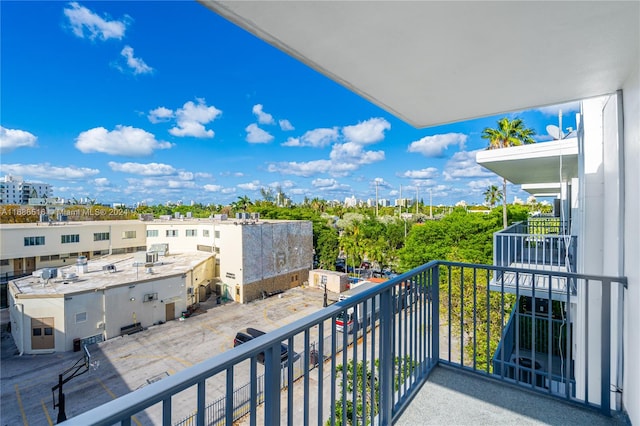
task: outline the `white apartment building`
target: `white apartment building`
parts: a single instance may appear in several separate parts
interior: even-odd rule
[[[9,175],[5,175],[0,183],[0,204],[9,205],[7,204],[24,205],[29,204],[29,199],[34,198],[48,198],[52,196],[52,189],[51,185],[43,183],[28,182],[24,181],[22,177]]]
[[[88,259],[112,254],[131,253],[147,250],[145,222],[134,220],[110,220],[112,221],[21,223],[0,225],[0,273],[10,276],[16,275],[29,274],[38,269],[50,267],[60,267],[75,263],[78,256],[84,256]]]
[[[127,334],[177,318],[191,305],[197,301],[198,289],[212,281],[214,273],[214,258],[212,254],[198,253],[187,253],[138,261],[135,254],[122,254],[91,261],[81,258],[63,268],[40,270],[38,275],[32,275],[16,279],[9,283],[9,307],[12,335],[20,353],[32,354],[78,350],[81,344],[88,344]]]
[[[259,220],[255,218],[249,219],[171,219],[150,221],[124,220],[82,222],[63,222],[16,224],[4,224],[0,226],[0,273],[10,276],[29,274],[38,269],[74,264],[79,255],[91,259],[111,255],[160,250],[173,254],[190,253],[207,253],[216,257],[215,283],[220,287],[210,289],[243,304],[263,296],[263,292],[270,293],[295,287],[308,280],[308,270],[312,268],[313,252],[312,224],[308,221]]]
[[[245,303],[263,296],[263,292],[271,293],[295,287],[308,280],[308,271],[312,268],[313,256],[313,236],[312,223],[307,221],[262,220],[264,219],[185,219],[157,220],[146,223],[147,247],[167,243],[169,252],[201,251],[215,254],[220,288],[215,290],[238,302]]]

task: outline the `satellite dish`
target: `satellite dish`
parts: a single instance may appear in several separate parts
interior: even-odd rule
[[[556,140],[560,140],[565,135],[562,135],[558,126],[554,125],[547,125],[546,128],[547,133],[551,136]]]

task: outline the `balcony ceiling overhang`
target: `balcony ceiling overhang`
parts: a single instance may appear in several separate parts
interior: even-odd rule
[[[565,102],[610,93],[620,88],[639,59],[639,28],[640,1],[587,1],[567,2],[545,1],[465,1],[234,1],[199,0],[203,5],[414,126],[423,127]]]
[[[525,184],[521,185],[521,189],[536,197],[555,197],[561,194],[561,183],[542,183],[540,184]]]
[[[547,184],[567,181],[578,176],[578,150],[577,137],[563,140],[526,145],[500,149],[479,151],[476,155],[476,163],[490,170],[514,184]]]

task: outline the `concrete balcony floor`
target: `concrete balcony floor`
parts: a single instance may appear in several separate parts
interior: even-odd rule
[[[415,396],[394,426],[439,425],[472,425],[497,424],[538,425],[542,424],[559,425],[631,425],[626,416],[618,414],[611,417],[604,416],[594,410],[585,408],[553,398],[466,372],[439,366],[433,370],[427,381]]]

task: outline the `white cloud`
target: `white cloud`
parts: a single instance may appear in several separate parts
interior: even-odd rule
[[[261,186],[259,181],[255,180],[254,181],[237,185],[237,187],[243,190],[254,191],[258,190],[263,186]]]
[[[152,73],[154,69],[149,66],[140,58],[135,57],[133,48],[127,45],[122,49],[121,54],[126,60],[128,67],[132,70],[135,75],[140,74],[145,74]]]
[[[181,137],[190,136],[200,138],[214,138],[214,131],[210,129],[205,129],[204,125],[209,123],[217,118],[223,112],[212,106],[207,106],[204,99],[197,99],[197,104],[191,101],[186,102],[183,106],[174,113],[177,120],[177,125],[168,131],[174,136]]]
[[[559,111],[562,111],[563,115],[567,113],[574,112],[578,112],[580,109],[580,102],[571,102],[569,103],[549,106],[543,107],[536,109],[538,111],[547,116],[558,116]]]
[[[219,185],[209,184],[203,186],[203,189],[208,192],[219,192],[221,191],[223,187]]]
[[[462,151],[455,153],[447,163],[445,167],[445,171],[442,173],[446,180],[453,180],[457,178],[463,178],[482,177],[493,176],[494,174],[476,163],[476,153],[481,150],[477,150],[475,151]]]
[[[127,21],[121,21],[104,19],[87,8],[79,5],[77,2],[71,2],[64,10],[64,14],[68,19],[73,33],[78,37],[83,38],[87,37],[92,40],[96,39],[107,40],[112,38],[117,39],[121,39],[124,37],[127,24]]]
[[[148,176],[156,176],[171,175],[176,173],[176,169],[171,165],[160,163],[140,163],[128,162],[124,163],[110,162],[108,164],[113,171]]]
[[[35,147],[36,145],[37,137],[29,132],[17,129],[10,129],[0,126],[0,152],[3,153],[9,152],[17,148],[24,147]]]
[[[247,133],[246,141],[250,143],[267,143],[271,142],[274,138],[271,134],[260,128],[254,123],[253,123],[248,126],[245,129]]]
[[[279,122],[280,129],[283,131],[290,131],[295,130],[294,126],[291,124],[289,120],[285,119],[280,119]]]
[[[229,187],[221,190],[222,194],[232,194],[236,192],[235,188],[231,187]]]
[[[252,110],[253,114],[257,117],[258,121],[258,123],[263,124],[274,124],[275,122],[273,116],[263,111],[263,105],[261,104],[257,104],[253,106]]]
[[[192,172],[191,172],[182,171],[178,172],[178,179],[185,181],[190,181],[194,180],[195,176]]]
[[[384,139],[384,131],[392,128],[389,122],[382,118],[372,118],[367,121],[361,122],[356,125],[348,126],[343,127],[342,132],[346,140],[358,144],[367,144],[379,142]]]
[[[106,178],[97,178],[95,179],[94,180],[94,184],[99,187],[105,187],[109,186],[110,183],[108,179]]]
[[[287,162],[273,163],[268,166],[268,172],[278,172],[282,174],[289,174],[299,176],[308,177],[317,174],[327,174],[338,177],[347,175],[357,169],[359,165],[346,163],[335,163],[330,160],[313,160],[315,161],[303,162]]]
[[[429,167],[424,169],[418,170],[409,170],[404,172],[401,176],[406,178],[417,179],[432,179],[436,177],[438,173],[438,169],[434,167]]]
[[[213,176],[212,174],[205,172],[197,172],[193,175],[197,178],[207,179],[211,179]]]
[[[176,192],[176,190],[192,189],[197,187],[193,181],[187,181],[175,179],[170,179],[158,177],[141,178],[132,178],[126,179],[128,184],[127,193],[134,193],[138,192],[145,193],[152,193],[156,192],[161,193],[167,193]]]
[[[112,155],[131,156],[147,156],[152,154],[155,149],[167,149],[172,147],[172,143],[161,141],[157,141],[154,135],[143,130],[129,126],[117,125],[114,131],[109,131],[102,127],[94,128],[79,134],[75,144],[76,148],[84,153],[100,152]]]
[[[460,149],[464,149],[465,143],[467,139],[467,135],[458,133],[449,133],[447,134],[441,134],[430,136],[426,136],[417,141],[411,143],[408,148],[408,152],[420,153],[421,154],[428,157],[442,157],[450,145],[458,145]]]
[[[346,142],[348,143],[334,145],[330,154],[330,159],[335,162],[342,163],[349,163],[358,165],[369,164],[380,161],[385,160],[385,155],[384,151],[365,151],[362,145],[351,142]]]
[[[48,163],[42,163],[38,164],[0,164],[1,173],[33,178],[39,178],[47,180],[86,180],[100,173],[99,169],[95,169],[73,166],[63,167],[53,166]]]
[[[321,188],[332,187],[338,184],[338,181],[334,179],[328,179],[318,178],[320,179],[315,179],[311,182],[313,186],[317,188]]]
[[[309,147],[322,148],[338,140],[339,135],[339,131],[337,127],[332,128],[319,128],[308,131],[302,136],[299,138],[289,138],[286,142],[282,143],[282,146],[295,147]]]
[[[487,188],[492,185],[497,185],[500,189],[501,187],[496,179],[482,179],[478,180],[474,180],[467,183],[468,187],[470,187],[473,191],[477,192],[481,190],[483,191],[487,189]]]
[[[147,116],[150,122],[156,124],[156,123],[168,121],[175,116],[172,110],[165,107],[159,107],[150,111],[148,116]]]

